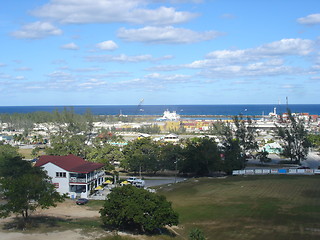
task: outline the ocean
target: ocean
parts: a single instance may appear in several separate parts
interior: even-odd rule
[[[165,110],[174,111],[181,115],[219,115],[226,116],[241,115],[255,116],[264,114],[265,115],[269,114],[269,112],[273,112],[275,107],[278,114],[286,112],[287,106],[284,104],[242,104],[234,105],[143,105],[139,106],[131,105],[107,105],[65,106],[68,109],[73,108],[76,113],[81,114],[85,113],[87,109],[91,110],[92,114],[97,115],[117,115],[121,113],[124,115],[162,115]],[[60,111],[64,110],[64,106],[1,106],[0,109],[0,113],[29,113],[39,111],[51,112],[56,110]],[[292,112],[302,113],[302,112],[314,115],[320,115],[320,104],[289,104],[288,107]]]

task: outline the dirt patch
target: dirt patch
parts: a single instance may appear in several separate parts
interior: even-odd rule
[[[4,226],[14,220],[13,216],[12,218],[0,219],[0,240],[22,240],[20,239],[28,240],[44,240],[42,239],[51,240],[55,240],[59,239],[68,240],[75,240],[73,239],[85,240],[94,239],[102,236],[101,232],[94,232],[83,234],[82,230],[78,229],[63,231],[49,231],[45,233],[34,233],[20,232],[12,230],[5,230]],[[91,211],[87,206],[83,205],[77,206],[73,200],[68,199],[64,202],[58,204],[56,208],[52,207],[48,209],[39,209],[31,215],[36,217],[41,216],[45,216],[59,218],[67,220],[73,219],[73,220],[85,218],[99,218],[99,211]],[[107,235],[108,233],[104,234]]]
[[[68,219],[83,218],[90,218],[99,217],[100,215],[98,211],[92,211],[85,205],[79,205],[75,204],[75,201],[68,199],[62,203],[58,203],[57,207],[55,208],[52,207],[48,209],[40,209],[35,212],[34,215],[42,215],[51,216]]]

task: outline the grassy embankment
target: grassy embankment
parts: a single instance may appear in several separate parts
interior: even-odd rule
[[[163,188],[160,193],[166,195],[168,199],[173,202],[174,209],[179,212],[182,228],[177,230],[181,235],[186,236],[191,228],[197,227],[203,230],[208,239],[238,239],[240,240],[257,239],[261,240],[268,239],[278,240],[283,239],[320,239],[320,176],[252,176],[244,177],[241,176],[237,177],[230,177],[226,179],[206,179],[192,180],[185,183],[181,183],[170,189]]]
[[[178,235],[174,237],[167,235],[137,237],[139,239],[151,240],[188,239],[188,234],[191,229],[196,227],[202,229],[207,239],[224,240],[228,239],[237,240],[250,240],[254,239],[265,240],[311,240],[320,239],[320,176],[251,176],[245,177],[239,176],[222,179],[207,178],[199,179],[194,179],[174,185],[162,187],[157,192],[166,196],[180,216],[180,225],[174,229]],[[74,221],[57,223],[60,230],[73,228],[97,231],[103,234],[99,219],[74,219]],[[102,205],[104,201],[92,201],[87,205],[93,211],[98,211]],[[137,239],[129,235],[124,237],[117,236],[101,238],[101,240],[120,240]]]
[[[300,240],[302,239],[307,240],[320,239],[320,176],[252,176],[244,177],[241,176],[237,177],[231,177],[224,179],[212,179],[208,178],[200,179],[195,179],[182,183],[159,189],[158,193],[166,196],[173,204],[174,209],[179,212],[180,218],[180,226],[174,230],[179,234],[174,238],[167,236],[160,236],[146,237],[145,239],[188,239],[188,233],[193,228],[200,228],[204,232],[207,239],[224,240],[228,239],[239,240],[249,240],[253,239],[266,240]],[[114,237],[105,239],[117,239],[122,240],[131,238]]]

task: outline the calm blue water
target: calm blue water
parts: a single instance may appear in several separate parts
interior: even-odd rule
[[[267,104],[259,105],[252,105],[249,104],[245,105],[143,105],[139,107],[132,105],[110,105],[88,106],[72,106],[75,112],[82,115],[89,108],[94,115],[116,115],[121,112],[125,115],[162,115],[165,110],[174,111],[181,115],[237,115],[241,114],[246,115],[251,115],[251,116],[264,114],[266,115],[270,112],[272,112],[275,106],[277,109],[277,114],[286,112],[286,105],[271,105]],[[0,108],[0,113],[27,113],[41,111],[51,112],[55,110],[63,110],[64,106],[4,106]],[[320,115],[320,104],[290,104],[289,107],[292,112],[305,112],[312,114]],[[72,107],[67,105],[67,108]]]

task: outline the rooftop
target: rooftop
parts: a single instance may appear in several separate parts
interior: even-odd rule
[[[84,173],[88,173],[103,167],[105,165],[103,164],[90,162],[86,161],[80,157],[78,157],[72,154],[70,154],[66,156],[60,156],[44,155],[39,158],[35,165],[36,166],[40,167],[50,162],[60,167],[65,170],[70,171],[68,172]]]

